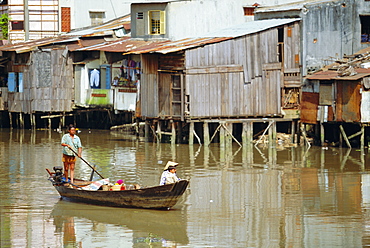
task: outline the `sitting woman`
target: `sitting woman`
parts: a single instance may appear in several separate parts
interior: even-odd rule
[[[172,184],[180,180],[182,180],[176,176],[176,167],[178,164],[178,163],[170,161],[169,161],[164,168],[164,171],[161,176],[160,185]]]

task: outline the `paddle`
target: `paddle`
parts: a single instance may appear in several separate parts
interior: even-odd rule
[[[78,157],[83,161],[93,170],[90,178],[90,181],[92,181],[92,177],[94,172],[95,172],[103,179],[105,178],[97,171],[96,170],[94,165],[94,167],[89,164],[86,160],[81,157]],[[78,153],[73,150],[74,149],[69,148],[70,150],[78,156]]]

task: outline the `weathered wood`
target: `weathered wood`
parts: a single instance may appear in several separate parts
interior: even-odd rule
[[[157,143],[160,143],[162,140],[162,134],[161,127],[161,123],[159,120],[157,123],[157,134],[158,140],[157,138]]]
[[[347,136],[342,125],[339,126],[339,127],[342,135],[344,139],[345,140],[348,147],[351,148],[352,148],[348,138],[347,137]]]
[[[194,122],[190,122],[189,127],[189,145],[193,145],[194,143]]]
[[[207,146],[210,144],[209,128],[208,124],[209,125],[207,122],[204,122],[203,125],[204,141],[204,145]]]
[[[243,66],[241,65],[218,65],[216,66],[209,66],[197,67],[193,67],[187,68],[186,73],[190,75],[193,74],[204,74],[221,73],[240,72],[244,71],[243,70]]]
[[[53,182],[53,185],[62,198],[67,198],[85,203],[89,203],[106,206],[110,206],[128,208],[137,208],[160,209],[168,209],[174,206],[183,194],[190,182],[186,180],[181,180],[173,184],[138,189],[114,191],[97,190],[95,191],[78,189],[74,187],[69,187],[69,183],[64,184]]]
[[[171,142],[172,146],[174,144],[176,144],[176,131],[175,124],[172,120],[171,123],[171,133],[172,133],[171,138]]]

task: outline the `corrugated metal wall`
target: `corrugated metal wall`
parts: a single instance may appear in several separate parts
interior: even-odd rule
[[[358,81],[351,81],[345,80],[347,81],[337,81],[337,100],[336,109],[336,121],[351,122],[360,122],[361,118],[360,114],[361,98],[360,90],[361,86]]]
[[[141,115],[148,117],[154,117],[153,118],[158,116],[158,84],[157,80],[158,76],[158,55],[148,54],[143,54],[141,59],[142,63],[142,75],[140,85],[141,83],[140,90],[140,97]]]

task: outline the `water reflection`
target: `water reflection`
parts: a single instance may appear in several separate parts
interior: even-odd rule
[[[99,233],[99,236],[111,236],[107,232],[111,229],[103,227],[108,224],[122,229],[122,232],[130,233],[131,238],[134,246],[142,243],[173,246],[181,245],[185,245],[189,242],[186,230],[187,226],[186,221],[186,215],[185,211],[174,210],[168,211],[145,210],[139,209],[126,209],[105,207],[85,204],[81,204],[60,200],[55,205],[50,215],[54,222],[56,233],[63,235],[63,241],[64,247],[80,247],[85,246],[85,242],[93,242],[91,241],[76,240],[75,227],[75,220],[82,223],[86,226],[90,226],[92,232]],[[119,236],[114,238],[112,239],[119,239]]]
[[[1,229],[1,247],[61,247],[65,246],[80,247],[127,247],[170,246],[193,247],[361,247],[370,245],[369,211],[370,207],[370,185],[369,150],[311,147],[275,147],[253,146],[241,147],[237,144],[229,148],[223,148],[216,144],[201,146],[197,144],[193,146],[149,143],[101,130],[83,130],[79,135],[84,146],[83,157],[89,162],[96,164],[99,172],[113,181],[124,179],[127,184],[137,183],[148,186],[158,184],[164,163],[172,159],[180,163],[177,174],[182,178],[190,179],[190,185],[183,199],[169,212],[129,209],[109,208],[59,200],[58,194],[48,181],[45,169],[61,163],[60,133],[51,131],[0,130],[0,182],[2,186],[0,193]],[[85,179],[89,178],[91,169],[80,160],[76,165],[76,176]]]

